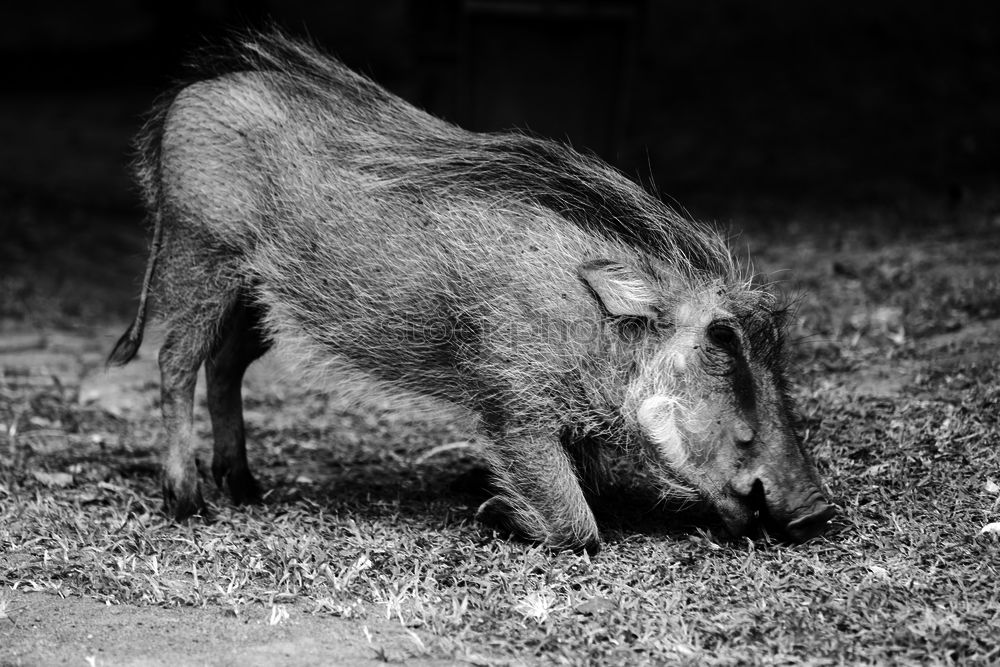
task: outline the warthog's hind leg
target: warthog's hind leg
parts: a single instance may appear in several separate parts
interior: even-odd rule
[[[222,328],[217,346],[206,362],[207,397],[214,442],[212,469],[214,480],[220,488],[226,488],[235,504],[259,502],[260,489],[248,466],[246,452],[241,385],[244,374],[249,365],[269,349],[271,342],[264,337],[260,327],[261,312],[258,306],[241,299],[228,316]]]
[[[220,322],[229,308],[230,299],[209,298],[203,300],[192,298],[185,309],[176,309],[169,319],[166,336],[158,357],[161,376],[161,404],[166,440],[163,485],[165,510],[179,521],[196,514],[205,514],[205,506],[199,484],[193,428],[193,404],[198,371],[215,342]]]

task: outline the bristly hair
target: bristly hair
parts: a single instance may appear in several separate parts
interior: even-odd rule
[[[631,180],[597,158],[576,151],[560,143],[520,132],[470,133],[421,112],[362,75],[351,70],[307,40],[294,38],[273,26],[262,32],[235,31],[220,47],[202,49],[191,64],[199,79],[242,72],[278,72],[294,84],[296,92],[343,109],[331,96],[346,100],[362,115],[401,123],[390,146],[374,147],[366,166],[384,187],[392,187],[397,193],[418,195],[422,189],[446,188],[466,191],[477,199],[492,198],[499,202],[530,201],[561,216],[588,231],[629,246],[670,263],[682,274],[705,274],[731,278],[738,272],[724,239],[714,230],[686,219]]]
[[[461,181],[482,191],[515,192],[568,219],[582,228],[674,264],[685,264],[697,272],[729,277],[734,273],[732,257],[721,238],[706,227],[682,218],[675,212],[617,171],[595,158],[572,150],[559,143],[517,132],[474,135],[467,150],[442,152],[439,158],[426,166],[434,168],[426,176],[443,183],[443,179],[459,173]]]

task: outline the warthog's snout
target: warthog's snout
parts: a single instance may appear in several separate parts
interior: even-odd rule
[[[822,533],[831,519],[836,515],[837,511],[835,507],[824,500],[819,499],[810,509],[807,513],[793,520],[786,525],[784,530],[791,539],[797,542],[803,542]]]
[[[765,481],[764,488],[768,514],[778,523],[777,528],[790,539],[796,542],[803,542],[820,534],[836,513],[835,507],[829,503],[818,486],[811,482],[805,482],[798,493],[793,492],[785,496],[767,493],[768,489]]]
[[[817,487],[797,497],[791,496],[781,496],[776,488],[768,489],[766,483],[759,479],[753,483],[749,492],[743,497],[743,506],[746,512],[744,522],[726,520],[727,528],[733,533],[739,535],[756,535],[761,528],[765,528],[794,542],[804,542],[821,534],[826,528],[829,522],[837,513],[836,507],[827,501]]]

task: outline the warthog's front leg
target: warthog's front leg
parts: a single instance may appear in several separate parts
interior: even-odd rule
[[[528,540],[541,543],[553,549],[585,550],[594,555],[600,550],[600,539],[596,522],[579,483],[574,465],[556,436],[533,433],[508,433],[493,442],[486,450],[499,493],[480,507],[477,516],[481,521],[507,529]]]

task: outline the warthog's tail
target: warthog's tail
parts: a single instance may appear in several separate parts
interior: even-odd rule
[[[153,234],[145,272],[142,283],[137,313],[132,323],[113,348],[106,362],[109,366],[122,366],[135,357],[142,342],[153,279],[162,244],[163,232],[163,214],[160,167],[161,145],[166,117],[180,86],[158,98],[133,143],[134,157],[132,165],[133,175],[143,197],[144,206],[153,224]]]
[[[109,355],[106,363],[110,366],[123,366],[133,359],[137,353],[142,341],[147,316],[148,300],[153,276],[161,245],[163,223],[160,215],[154,215],[154,223],[153,236],[141,289],[137,314],[128,328],[119,339]]]

